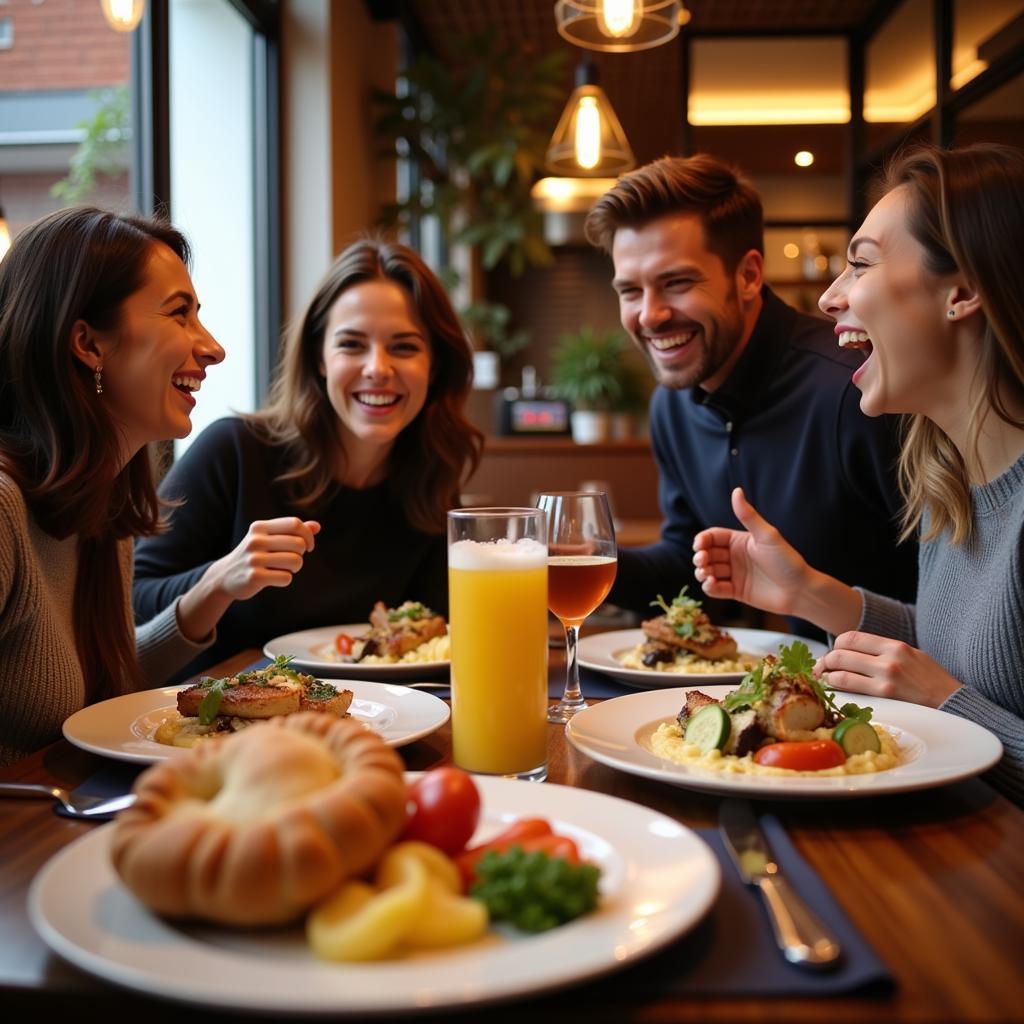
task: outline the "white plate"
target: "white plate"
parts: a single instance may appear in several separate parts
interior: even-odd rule
[[[649,749],[649,737],[662,722],[675,719],[691,687],[631,694],[597,703],[574,716],[567,725],[566,736],[578,749],[598,761],[631,774],[689,788],[727,794],[776,799],[859,797],[929,788],[977,775],[995,764],[1003,754],[1000,742],[991,732],[974,723],[939,710],[899,701],[856,694],[836,694],[837,704],[850,700],[873,707],[873,720],[895,734],[907,760],[896,767],[876,773],[836,777],[794,777],[734,775],[682,765],[660,758]],[[734,687],[721,685],[698,688],[719,700]]]
[[[131,693],[88,706],[66,720],[63,727],[64,736],[71,743],[85,750],[124,761],[150,763],[178,755],[186,750],[158,743],[151,738],[156,728],[176,710],[176,693],[189,684]],[[362,680],[346,680],[343,688],[351,689],[354,695],[350,710],[351,716],[367,724],[391,746],[403,746],[434,732],[449,719],[450,707],[434,695],[399,685]]]
[[[694,926],[710,908],[719,888],[719,864],[709,848],[691,829],[640,805],[585,790],[502,779],[477,778],[483,799],[482,831],[495,832],[512,818],[542,815],[579,842],[583,854],[602,868],[601,905],[594,913],[536,937],[497,929],[478,944],[404,959],[364,964],[334,964],[313,959],[299,929],[245,932],[171,923],[150,913],[130,895],[115,876],[107,854],[112,825],[94,830],[55,855],[35,878],[29,896],[30,919],[46,943],[58,954],[90,974],[148,994],[203,1005],[276,1013],[361,1014],[471,1006],[564,987],[623,966],[652,953]]]
[[[579,664],[583,667],[611,675],[630,686],[640,689],[659,688],[672,688],[687,685],[739,682],[746,673],[741,672],[701,673],[673,673],[627,668],[616,659],[615,654],[630,650],[645,639],[642,629],[629,629],[589,635],[579,641]],[[799,640],[806,644],[816,658],[827,653],[827,646],[817,641],[784,633],[744,628],[725,628],[727,632],[736,640],[740,653],[753,655],[760,658],[767,654],[777,654],[779,645]]]
[[[333,646],[337,634],[344,633],[355,638],[370,630],[369,622],[315,628],[288,634],[269,640],[262,651],[268,657],[288,656],[292,658],[291,667],[304,672],[331,678],[400,679],[439,675],[447,672],[450,662],[446,660],[406,664],[372,664],[333,661],[317,652],[325,645]]]

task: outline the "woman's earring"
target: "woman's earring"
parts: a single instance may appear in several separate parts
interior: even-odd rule
[[[951,319],[956,317],[956,313],[954,309],[950,308],[947,312],[947,316]]]
[[[97,394],[103,394],[102,379],[101,380],[102,368],[101,364],[95,368],[94,373],[95,389]]]

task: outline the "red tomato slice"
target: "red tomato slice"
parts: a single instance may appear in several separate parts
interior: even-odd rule
[[[424,841],[437,847],[452,857],[463,849],[477,827],[480,810],[480,797],[476,785],[468,774],[454,767],[442,767],[426,773],[409,786],[410,816],[401,838]]]
[[[841,765],[847,759],[841,747],[831,739],[820,740],[779,742],[761,748],[754,754],[754,762],[760,765],[802,771],[814,771]]]
[[[335,637],[335,644],[337,652],[344,656],[351,654],[353,646],[353,638],[345,634],[341,633]]]

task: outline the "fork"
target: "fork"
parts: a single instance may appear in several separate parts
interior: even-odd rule
[[[0,797],[34,798],[49,797],[58,801],[69,815],[75,817],[101,819],[110,816],[135,802],[135,794],[125,794],[113,797],[107,797],[73,794],[61,787],[36,784],[0,783]]]

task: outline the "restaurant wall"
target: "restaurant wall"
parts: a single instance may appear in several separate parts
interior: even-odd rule
[[[328,0],[287,0],[282,5],[282,182],[284,285],[283,310],[287,321],[299,313],[335,254],[355,235],[373,228],[382,203],[394,197],[394,170],[391,162],[378,160],[371,136],[370,88],[393,88],[397,49],[395,23],[371,21],[362,3],[332,3]]]

